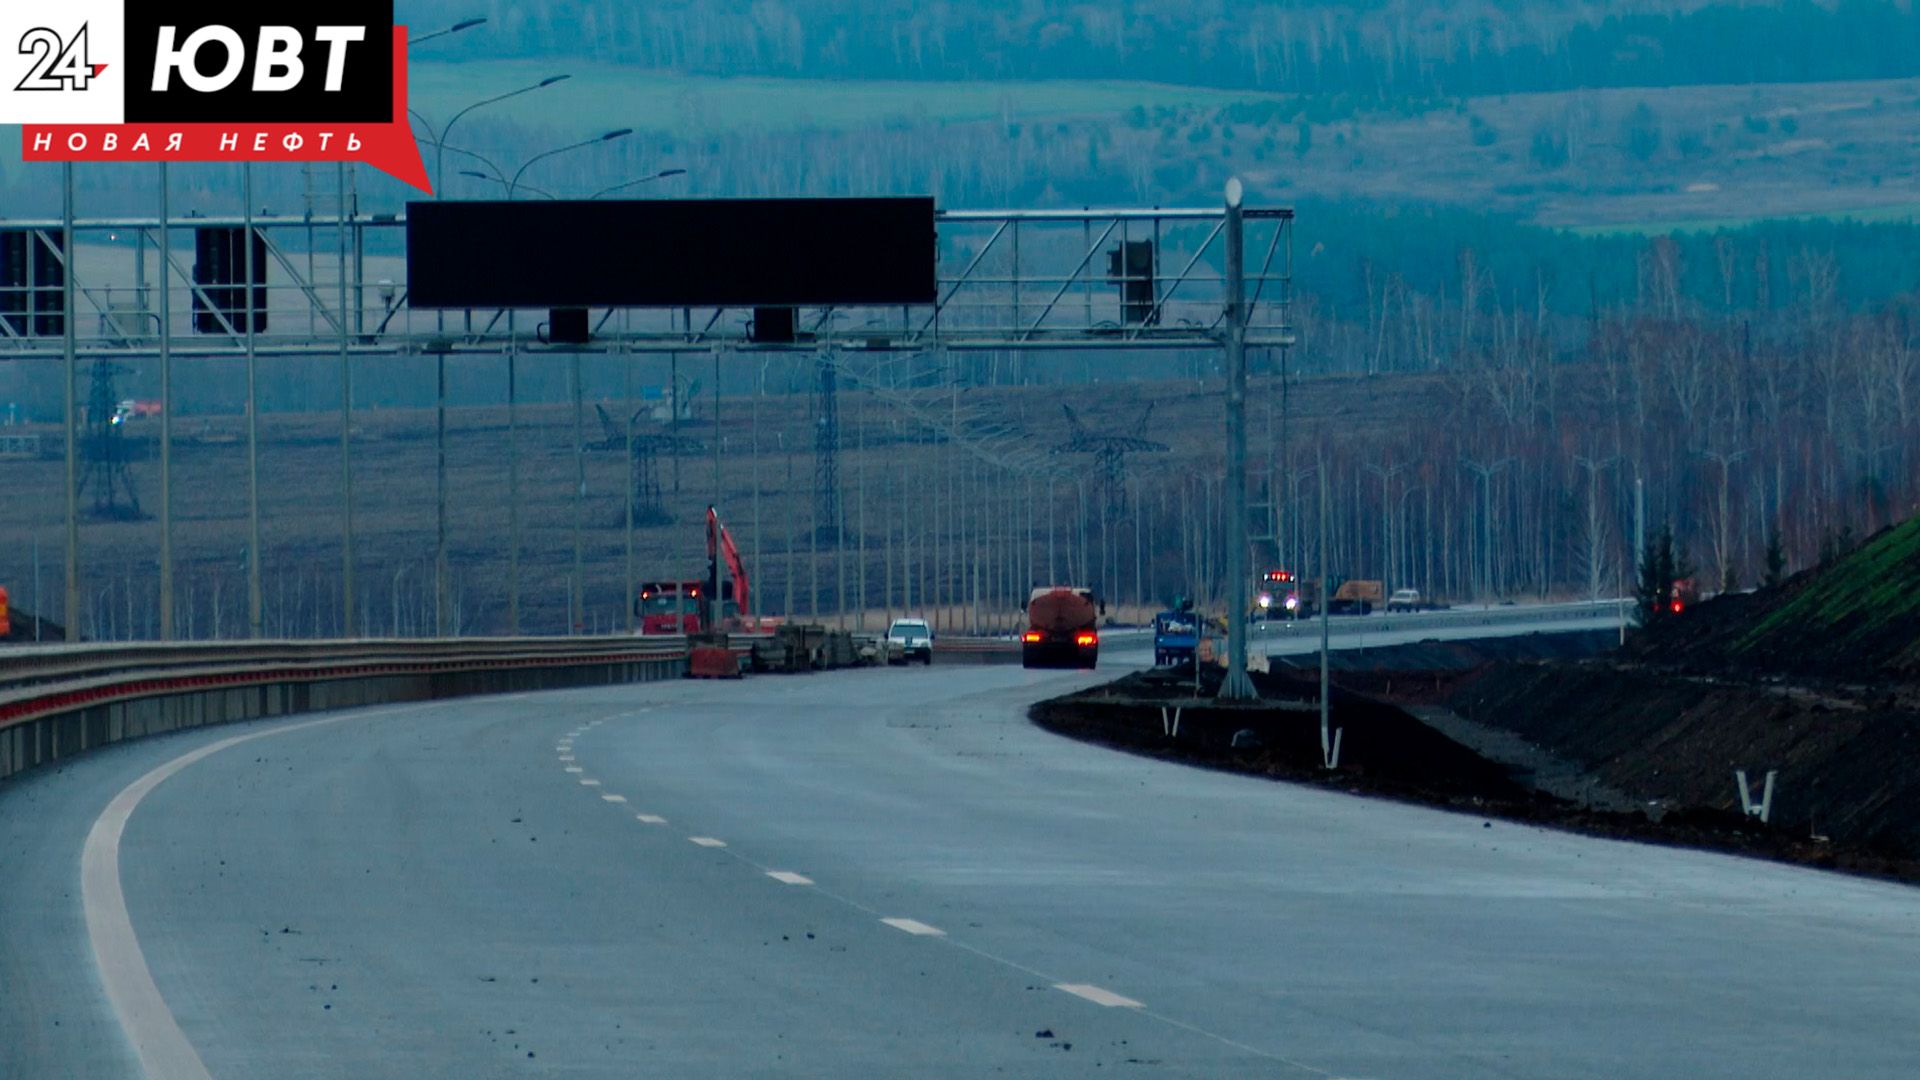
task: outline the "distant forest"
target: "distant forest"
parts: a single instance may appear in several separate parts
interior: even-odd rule
[[[1902,77],[1920,72],[1920,13],[1908,4],[1861,0],[1697,4],[1684,2],[1601,4],[1516,0],[1438,5],[1368,0],[1351,3],[1227,3],[1222,0],[1118,0],[1100,4],[1033,0],[675,0],[642,5],[621,0],[401,0],[398,16],[423,30],[477,14],[490,18],[488,33],[447,40],[436,48],[449,58],[569,53],[696,74],[868,79],[1121,79],[1306,93],[1355,92],[1384,98],[1482,95],[1595,87],[1815,81]]]

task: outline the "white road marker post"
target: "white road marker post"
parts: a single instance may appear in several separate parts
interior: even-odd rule
[[[1771,806],[1777,778],[1777,770],[1770,770],[1766,773],[1761,797],[1757,802],[1753,799],[1746,771],[1742,768],[1734,771],[1742,810],[1745,816],[1757,818],[1764,824],[1770,823]]]

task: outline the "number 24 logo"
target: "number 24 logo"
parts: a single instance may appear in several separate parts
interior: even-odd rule
[[[22,91],[56,91],[65,89],[84,90],[106,65],[91,65],[87,59],[88,26],[84,24],[70,42],[64,42],[54,30],[38,27],[23,35],[18,50],[20,54],[34,57],[28,72],[15,89]]]

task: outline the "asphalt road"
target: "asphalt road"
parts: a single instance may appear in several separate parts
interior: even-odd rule
[[[683,682],[389,708],[196,732],[120,746],[0,787],[0,1077],[138,1077],[143,1057],[175,1076],[357,1078],[869,1076],[1494,1077],[1913,1077],[1920,1058],[1920,891],[1735,858],[1615,843],[1148,761],[1051,737],[1024,721],[1025,704],[1090,678],[1001,667],[911,669],[717,683]]]

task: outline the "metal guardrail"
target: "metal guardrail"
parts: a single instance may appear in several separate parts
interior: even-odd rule
[[[687,640],[682,636],[662,636],[393,639],[206,641],[171,643],[85,643],[26,646],[0,650],[0,695],[25,685],[118,672],[154,670],[216,663],[234,665],[402,659],[480,658],[535,655],[595,655],[636,651],[684,653]]]
[[[236,720],[428,698],[665,678],[684,672],[688,649],[684,637],[618,637],[610,638],[551,638],[226,642],[172,644],[70,645],[10,649],[0,653],[0,778],[124,739]]]
[[[1617,621],[1621,615],[1621,601],[1592,602],[1460,608],[1408,613],[1376,613],[1364,616],[1334,616],[1330,622],[1334,636],[1359,633],[1400,633],[1431,629],[1509,626],[1518,624],[1592,621],[1597,626]],[[1270,621],[1265,631],[1256,629],[1253,640],[1258,641],[1318,632],[1318,619],[1305,619],[1297,621]]]

